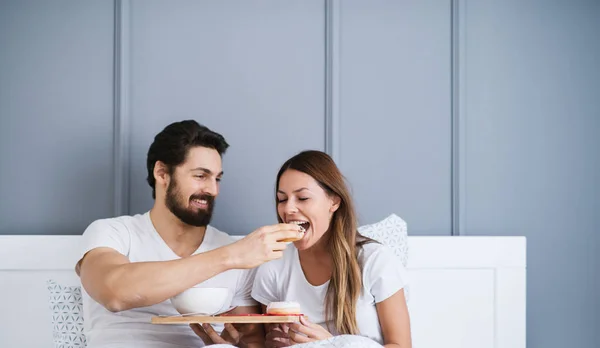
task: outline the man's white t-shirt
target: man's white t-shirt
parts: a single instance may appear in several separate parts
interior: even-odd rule
[[[261,265],[257,271],[252,291],[252,298],[267,306],[270,302],[285,301],[294,301],[299,303],[303,314],[307,316],[311,322],[319,324],[329,330],[334,335],[338,334],[335,329],[332,321],[328,328],[325,317],[325,303],[326,293],[329,282],[315,287],[307,281],[299,260],[298,250],[291,244],[285,251],[282,258]],[[407,285],[407,274],[401,262],[391,250],[385,246],[377,243],[367,243],[359,251],[358,257],[362,272],[362,291],[356,306],[356,317],[359,331],[361,336],[365,336],[383,344],[383,339],[375,304],[385,300]]]
[[[151,306],[138,308],[115,313],[109,311],[93,299],[82,289],[83,300],[84,328],[88,348],[126,348],[159,348],[203,347],[203,342],[191,329],[188,325],[156,325],[150,323],[151,317],[159,315],[179,315],[169,300]],[[80,258],[92,249],[100,247],[109,247],[128,257],[131,262],[166,261],[180,258],[169,247],[155,229],[148,212],[142,215],[126,216],[95,221],[84,231]],[[258,304],[251,297],[251,291],[255,270],[242,270],[234,269],[222,273],[205,281],[203,285],[218,287],[226,287],[235,292],[230,306],[252,306]],[[233,237],[208,225],[203,241],[194,254],[206,252],[234,242]],[[219,331],[223,328],[214,327]]]

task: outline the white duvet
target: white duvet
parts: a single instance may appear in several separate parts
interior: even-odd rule
[[[340,348],[344,347],[369,348],[380,348],[383,346],[378,343],[368,338],[362,336],[352,335],[339,335],[341,336],[336,336],[329,339],[315,342],[306,343],[292,346],[295,348]],[[228,347],[230,348],[235,346],[229,345],[218,344],[220,345],[212,345],[209,347],[214,348],[221,347],[223,348]]]

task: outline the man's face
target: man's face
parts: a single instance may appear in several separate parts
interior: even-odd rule
[[[199,146],[189,149],[185,162],[175,168],[171,176],[166,192],[166,205],[169,210],[183,222],[189,225],[201,227],[207,226],[211,219],[214,206],[214,200],[219,191],[219,184],[222,174],[222,162],[221,157],[217,151],[213,149]]]

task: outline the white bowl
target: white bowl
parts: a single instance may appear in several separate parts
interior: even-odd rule
[[[219,288],[195,286],[171,298],[171,302],[179,313],[183,315],[187,314],[210,315],[214,315],[228,309],[233,297],[233,293],[227,288]]]

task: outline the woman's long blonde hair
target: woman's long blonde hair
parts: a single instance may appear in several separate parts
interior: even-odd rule
[[[325,306],[326,320],[333,322],[339,334],[359,334],[356,316],[356,305],[362,290],[362,276],[361,267],[358,261],[358,250],[361,245],[372,240],[360,235],[357,230],[357,220],[352,199],[343,176],[331,157],[325,153],[311,150],[302,152],[287,160],[282,166],[277,176],[276,189],[277,193],[280,178],[286,170],[293,169],[310,175],[325,191],[330,196],[336,196],[340,198],[339,208],[333,214],[328,231],[328,241],[333,261],[333,273],[327,291]],[[278,215],[279,223],[283,220]]]

